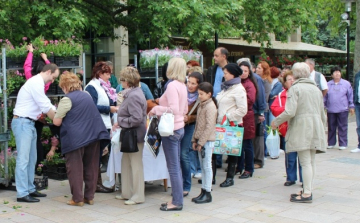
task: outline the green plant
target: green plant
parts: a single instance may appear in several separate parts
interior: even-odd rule
[[[59,153],[55,153],[53,157],[51,159],[47,159],[41,162],[41,164],[45,165],[46,166],[52,166],[60,164],[64,164],[66,162],[64,158]]]
[[[7,153],[8,161],[8,174],[7,178],[10,179],[15,177],[16,158],[16,156],[17,152],[15,151],[13,152],[10,147],[5,151],[3,148],[2,151],[0,153],[0,176],[5,176],[5,154],[3,153]]]
[[[15,90],[19,90],[21,87],[26,81],[26,80],[23,73],[20,73],[17,69],[16,71],[12,70],[10,70],[7,77],[8,78],[7,83],[7,91],[8,95],[9,95],[15,91]]]
[[[6,50],[6,56],[10,58],[19,59],[23,59],[26,55],[27,50],[26,49],[26,42],[24,42],[28,39],[25,37],[23,37],[23,43],[20,43],[20,45],[15,47],[13,45],[7,38],[5,41],[5,42],[4,46]]]

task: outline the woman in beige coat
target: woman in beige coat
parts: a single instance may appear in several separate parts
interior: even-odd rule
[[[303,186],[303,190],[296,194],[292,194],[290,202],[311,203],[312,201],[312,190],[315,173],[315,152],[326,152],[326,138],[324,128],[326,121],[322,94],[317,87],[314,81],[309,79],[310,69],[308,65],[302,62],[303,63],[295,63],[292,69],[294,75],[295,81],[292,86],[288,91],[287,100],[285,107],[285,111],[278,116],[271,124],[272,128],[275,129],[281,124],[288,121],[288,130],[285,138],[286,144],[286,152],[297,152],[299,157],[302,168]]]

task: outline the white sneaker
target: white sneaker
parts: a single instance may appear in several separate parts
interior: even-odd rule
[[[116,195],[115,198],[119,200],[127,200],[121,196],[123,195]]]
[[[356,148],[350,151],[353,153],[357,153],[360,152],[360,148]]]
[[[340,146],[339,149],[340,150],[344,150],[348,148],[344,146]]]
[[[137,203],[136,202],[131,200],[128,200],[124,202],[126,206],[127,205],[136,205]]]
[[[328,146],[327,149],[331,149],[335,147],[333,146]]]
[[[202,177],[201,173],[196,173],[194,176],[194,178],[201,179]]]

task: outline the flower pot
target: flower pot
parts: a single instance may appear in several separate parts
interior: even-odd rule
[[[60,67],[68,67],[79,66],[79,57],[60,57],[56,56],[55,59],[55,64]]]
[[[8,58],[7,56],[6,61],[6,68],[10,69],[11,68],[15,68],[19,69],[23,68],[24,62],[25,62],[25,58]]]
[[[44,176],[48,176],[48,178],[56,180],[65,180],[67,179],[67,175],[66,168],[65,164],[57,164],[59,165],[46,166],[45,165],[43,169],[44,173]]]
[[[48,186],[48,176],[43,176],[39,177],[35,177],[34,181],[34,185],[35,185],[37,191],[43,190],[47,188]]]

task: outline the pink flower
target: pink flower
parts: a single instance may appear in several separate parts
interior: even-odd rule
[[[18,45],[22,46],[24,44],[21,43]]]
[[[56,40],[53,42],[57,45],[58,44],[58,40]]]
[[[50,40],[50,43],[53,44],[55,42],[52,40]]]
[[[74,35],[70,38],[75,39],[75,36]]]
[[[3,40],[4,39],[0,39],[0,44]]]
[[[25,41],[27,40],[27,37],[24,37],[22,38],[24,42]]]
[[[50,52],[50,54],[53,54],[53,52]]]

